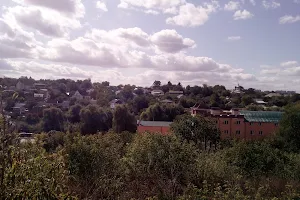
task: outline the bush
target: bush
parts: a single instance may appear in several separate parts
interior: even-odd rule
[[[195,176],[195,166],[197,151],[195,147],[191,144],[184,142],[183,143],[174,136],[166,136],[150,134],[146,134],[142,135],[137,135],[134,140],[130,145],[126,154],[123,160],[125,166],[125,170],[127,183],[127,191],[131,191],[127,199],[134,197],[144,198],[154,196],[159,194],[158,198],[174,199],[181,191],[183,187],[189,183],[189,180]]]

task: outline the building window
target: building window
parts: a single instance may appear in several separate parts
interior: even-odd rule
[[[251,123],[250,121],[250,125],[253,125],[252,121]]]
[[[230,123],[226,120],[225,122],[224,120],[224,124],[228,124]]]
[[[278,126],[278,123],[275,123],[275,126]]]
[[[252,129],[250,132],[251,135],[254,135],[254,131]]]
[[[236,121],[236,124],[240,125],[241,123],[241,121]]]
[[[263,135],[263,131],[259,131],[259,135]]]
[[[260,122],[259,125],[260,126],[263,124]]]
[[[236,133],[238,135],[240,135],[240,130],[237,130]]]
[[[224,133],[227,134],[230,132],[228,130],[224,130]]]

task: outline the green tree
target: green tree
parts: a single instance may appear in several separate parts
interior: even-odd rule
[[[178,136],[184,140],[196,142],[195,143],[201,148],[203,145],[205,150],[206,149],[208,144],[213,144],[216,146],[217,143],[220,139],[220,134],[219,130],[218,130],[215,122],[208,118],[204,118],[204,117],[198,115],[194,117],[190,115],[183,115],[176,118],[176,120],[171,125],[171,129],[174,134]]]
[[[44,131],[48,132],[49,131],[53,130],[60,131],[64,131],[64,117],[63,112],[58,108],[56,108],[52,107],[54,108],[45,109],[43,112],[43,117],[42,121],[43,123],[43,127]]]
[[[137,127],[137,123],[135,118],[134,115],[131,114],[126,106],[120,105],[122,106],[117,106],[113,114],[113,128],[116,133],[120,133],[124,131],[135,132],[136,132]]]
[[[78,104],[71,106],[67,114],[68,118],[68,120],[72,123],[79,123],[80,121],[80,112],[82,108],[82,106]]]
[[[90,105],[85,108],[82,109],[80,113],[80,117],[82,124],[81,130],[82,134],[94,134],[100,131],[101,132],[105,132],[109,130],[112,126],[112,113],[109,111],[107,111],[94,105]]]
[[[123,184],[121,166],[121,158],[123,150],[123,144],[120,134],[110,134],[100,135],[77,136],[67,141],[65,149],[67,155],[67,168],[73,178],[70,180],[72,185],[71,190],[78,195],[79,199],[117,199],[124,187]]]
[[[146,199],[146,197],[154,196],[158,196],[158,199],[176,199],[176,197],[180,192],[190,181],[194,176],[195,172],[194,165],[197,155],[197,150],[193,145],[185,142],[182,142],[173,136],[165,136],[153,134],[146,134],[142,135],[137,135],[132,143],[129,145],[128,150],[123,160],[125,166],[126,178],[128,181],[126,186],[132,190],[131,194],[136,196],[129,196],[128,199],[133,198]]]
[[[136,96],[133,100],[133,111],[134,109],[135,113],[139,113],[142,110],[146,108],[148,108],[149,104],[149,100],[144,96]]]
[[[280,122],[280,128],[279,133],[277,139],[281,146],[285,148],[286,150],[300,153],[300,103],[296,103],[298,104],[291,105],[287,107],[286,108],[281,121]]]

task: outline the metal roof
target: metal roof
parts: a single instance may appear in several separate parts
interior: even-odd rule
[[[252,122],[268,122],[277,123],[281,120],[283,113],[284,112],[266,111],[249,111],[243,110],[239,112],[241,113],[239,114],[244,115],[244,117],[247,121]]]
[[[172,122],[158,121],[137,121],[138,125],[141,126],[146,126],[161,127],[169,127]]]

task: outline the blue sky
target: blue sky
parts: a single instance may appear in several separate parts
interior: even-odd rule
[[[5,76],[18,77],[24,75],[31,76],[35,78],[66,78],[79,79],[90,78],[94,81],[102,81],[107,80],[114,84],[133,84],[145,86],[150,85],[155,80],[178,82],[192,85],[205,83],[210,85],[221,84],[231,88],[238,83],[246,87],[253,87],[265,90],[295,90],[300,91],[297,86],[300,81],[299,47],[300,43],[300,0],[206,0],[68,0],[1,0],[0,5],[0,75]]]

